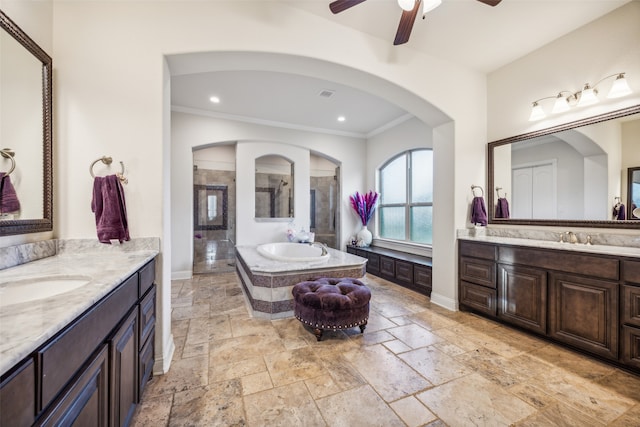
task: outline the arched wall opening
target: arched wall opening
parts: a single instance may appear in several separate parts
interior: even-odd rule
[[[171,76],[225,70],[260,70],[292,73],[329,80],[356,88],[386,99],[404,109],[430,128],[435,158],[434,180],[440,190],[434,194],[434,212],[433,225],[441,237],[442,245],[438,244],[438,237],[434,235],[433,258],[442,262],[434,263],[434,277],[438,276],[439,268],[446,279],[434,287],[434,301],[438,299],[439,285],[444,296],[439,304],[455,310],[455,221],[450,214],[455,204],[455,142],[455,127],[450,117],[428,101],[392,82],[361,70],[330,62],[301,56],[259,52],[207,52],[166,56]],[[311,151],[336,160],[341,166],[342,174],[340,200],[342,213],[348,211],[348,194],[357,190],[363,191],[375,185],[375,169],[367,164],[367,139],[361,138],[315,134],[296,130],[272,127],[254,123],[240,123],[222,118],[171,111],[171,217],[168,221],[172,244],[172,278],[189,276],[193,253],[190,247],[190,223],[185,227],[180,225],[186,216],[180,207],[193,206],[189,197],[192,181],[183,178],[191,175],[191,153],[194,148],[210,144],[214,141],[238,141],[237,159],[245,159],[249,155],[282,153],[281,150],[307,153],[304,168],[309,169],[308,158]],[[345,244],[350,232],[357,229],[356,218],[351,215],[340,215],[340,241]],[[309,218],[309,204],[295,208],[302,218]],[[309,193],[308,179],[306,184],[297,186],[296,191]],[[239,228],[237,242],[248,241]],[[252,234],[265,232],[248,227],[245,233]],[[266,232],[271,237],[277,234],[276,226]],[[238,182],[238,200],[243,189]],[[243,209],[238,205],[238,215]]]

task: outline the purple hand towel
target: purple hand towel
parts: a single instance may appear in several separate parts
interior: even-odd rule
[[[626,209],[624,204],[620,204],[619,206],[618,213],[616,219],[619,220],[626,220]]]
[[[477,196],[472,199],[471,218],[471,222],[474,224],[479,224],[483,226],[487,226],[487,214],[483,197]]]
[[[496,206],[495,214],[495,218],[502,218],[507,219],[510,217],[509,206],[508,202],[506,198],[499,198],[497,203]]]
[[[0,172],[0,213],[6,213],[15,212],[20,210],[20,204],[18,199],[17,194],[9,176],[4,172]]]
[[[123,187],[119,179],[116,175],[111,175],[104,177],[95,177],[93,191],[92,210],[95,214],[97,234],[99,241],[103,243],[111,244],[110,239],[117,239],[120,243],[130,240]]]

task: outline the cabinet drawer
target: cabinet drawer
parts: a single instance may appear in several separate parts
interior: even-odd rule
[[[621,314],[621,323],[627,324],[640,327],[640,287],[626,285],[622,285],[622,296],[621,303],[622,301]]]
[[[481,258],[491,260],[496,260],[497,256],[497,248],[495,245],[489,244],[478,243],[460,240],[459,251],[459,255],[462,256]]]
[[[35,366],[32,358],[30,358],[6,378],[2,382],[0,386],[0,426],[13,426],[17,427],[26,426],[31,426],[35,418],[36,410]]]
[[[79,366],[83,364],[137,301],[138,285],[138,275],[134,274],[104,300],[83,315],[68,328],[61,336],[38,352],[42,375],[41,380],[42,384],[41,405],[38,409],[44,408],[48,405],[75,373]],[[75,350],[70,352],[71,347]]]
[[[459,274],[461,279],[492,288],[496,289],[496,266],[495,262],[472,258],[464,257],[460,259]]]
[[[141,349],[154,328],[156,319],[155,314],[155,299],[156,293],[154,286],[141,302],[139,308],[140,311],[139,320],[140,329],[139,334],[139,349]]]
[[[622,262],[622,280],[627,282],[640,283],[640,261],[634,261],[626,260]]]
[[[633,367],[640,369],[640,328],[636,328],[628,326],[622,326],[621,361],[627,365]]]
[[[380,271],[381,275],[392,279],[395,275],[395,265],[394,259],[386,256],[380,256]]]
[[[428,290],[429,294],[432,288],[432,269],[430,268],[419,265],[414,265],[414,284],[420,287]]]
[[[356,250],[355,248],[351,246],[347,246],[347,253],[355,255],[357,255]]]
[[[141,297],[144,295],[153,284],[155,280],[155,259],[154,259],[142,268],[139,273],[139,292],[138,296]]]
[[[409,284],[413,283],[413,264],[408,262],[400,261],[395,260],[395,278],[403,282],[409,283]]]
[[[600,256],[572,253],[568,251],[546,250],[504,246],[499,248],[499,261],[504,263],[525,265],[547,269],[611,280],[619,280],[619,260]]]
[[[496,291],[492,289],[467,282],[461,280],[460,285],[460,303],[468,307],[491,316],[496,316]]]

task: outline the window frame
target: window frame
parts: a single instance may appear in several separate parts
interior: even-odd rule
[[[378,168],[378,191],[380,194],[380,201],[378,205],[378,209],[393,207],[404,207],[405,219],[405,238],[402,240],[381,236],[382,221],[376,221],[376,234],[379,239],[388,241],[414,245],[427,246],[432,246],[432,242],[428,243],[418,242],[411,239],[411,209],[414,207],[431,207],[433,212],[433,196],[431,202],[412,202],[412,173],[413,153],[419,151],[431,151],[433,159],[433,148],[416,148],[403,151],[397,154],[388,160]],[[404,203],[383,203],[384,195],[382,194],[383,182],[383,175],[382,171],[389,165],[404,155],[405,157],[405,183],[406,187],[405,192],[406,198]],[[433,161],[432,162],[432,174],[433,172]]]

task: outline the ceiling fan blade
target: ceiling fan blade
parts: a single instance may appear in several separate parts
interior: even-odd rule
[[[501,1],[502,0],[477,0],[479,1],[490,6],[494,6],[498,5]]]
[[[337,0],[330,3],[329,7],[332,13],[336,14],[352,7],[367,0]]]
[[[403,10],[402,14],[396,35],[393,45],[398,45],[406,43],[409,39],[413,26],[419,11],[421,7],[422,0],[416,0],[414,7],[411,11],[407,11]]]

